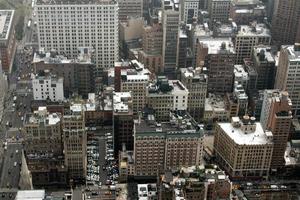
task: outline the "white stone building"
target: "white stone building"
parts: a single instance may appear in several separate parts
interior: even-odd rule
[[[93,47],[95,51],[95,61],[98,68],[104,68],[113,67],[115,62],[119,60],[118,47],[118,4],[114,1],[108,0],[98,1],[94,0],[90,1],[85,0],[81,1],[68,1],[56,0],[52,1],[48,0],[37,0],[34,10],[36,14],[39,44],[39,48],[43,48],[47,51],[55,50],[60,54],[65,54],[69,58],[75,58],[79,55],[78,47]]]
[[[63,78],[56,77],[56,76],[49,73],[49,71],[45,70],[45,74],[42,74],[34,76],[32,80],[32,84],[33,94],[34,100],[48,100],[56,102],[59,101],[63,101],[64,99],[63,80]]]

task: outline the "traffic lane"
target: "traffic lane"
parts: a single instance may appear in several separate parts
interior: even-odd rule
[[[22,144],[10,143],[7,145],[7,149],[4,154],[4,160],[2,168],[0,184],[1,188],[18,188],[19,183],[21,166],[20,164],[22,159],[21,160],[22,155],[21,157]]]

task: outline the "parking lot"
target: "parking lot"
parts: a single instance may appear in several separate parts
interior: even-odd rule
[[[88,162],[87,167],[87,185],[100,186],[104,184],[109,186],[112,188],[117,183],[118,177],[118,168],[117,163],[114,157],[113,146],[113,139],[110,133],[106,133],[105,136],[96,136],[90,139],[89,139],[87,147],[87,158]]]

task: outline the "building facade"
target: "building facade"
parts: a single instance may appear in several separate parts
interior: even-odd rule
[[[211,23],[217,22],[221,22],[223,23],[228,21],[229,17],[231,1],[229,0],[208,0],[208,10],[210,18]]]
[[[277,169],[285,165],[284,157],[287,144],[290,133],[292,121],[292,113],[291,111],[292,103],[288,96],[288,92],[281,92],[277,90],[265,90],[264,93],[262,108],[261,113],[261,123],[264,129],[272,131],[273,135],[273,139],[274,145],[271,164],[271,169]]]
[[[296,44],[292,46],[288,45],[289,46],[282,46],[280,52],[279,61],[276,74],[275,89],[278,89],[283,91],[287,91],[292,102],[292,110],[294,115],[299,116],[300,116],[300,100],[299,96],[300,86],[298,83],[299,76],[298,75],[300,71],[300,44]]]
[[[188,98],[188,104],[187,109],[190,115],[199,123],[202,118],[204,113],[206,94],[207,96],[207,75],[200,72],[202,71],[198,70],[195,70],[191,68],[181,68],[180,80],[184,86],[188,89],[189,93]]]
[[[68,110],[65,110],[62,123],[62,130],[63,134],[62,136],[64,148],[65,166],[67,167],[70,179],[82,180],[86,177],[87,161],[87,138],[85,126],[85,116],[84,109],[82,104],[72,104]]]
[[[33,95],[34,100],[49,100],[55,102],[62,101],[64,100],[63,83],[63,78],[58,77],[55,75],[53,75],[48,71],[47,70],[37,75],[32,79],[32,83]]]
[[[131,17],[136,17],[134,18],[142,17],[143,15],[142,10],[143,4],[143,0],[117,0],[119,8],[119,21],[121,22],[125,22]]]
[[[181,3],[181,21],[185,23],[186,24],[192,24],[193,22],[193,20],[197,20],[198,19],[199,5],[199,1],[197,0],[181,0],[180,5]]]
[[[0,16],[1,14],[0,22],[2,25],[0,31],[1,35],[0,40],[0,57],[2,66],[2,70],[5,72],[10,73],[11,71],[12,66],[16,49],[15,27],[15,18],[14,20],[15,15],[15,11],[13,10],[0,10]]]
[[[198,62],[202,62],[207,70],[208,78],[208,89],[207,89],[209,93],[216,93],[223,94],[227,92],[231,92],[233,88],[234,66],[236,54],[231,41],[231,39],[215,38],[209,38],[207,39],[199,40],[197,54]]]
[[[271,41],[271,35],[269,29],[263,24],[256,24],[256,22],[253,22],[250,26],[246,25],[242,25],[241,24],[240,29],[235,37],[234,46],[235,44],[236,54],[237,54],[236,61],[237,64],[243,64],[245,58],[251,58],[251,56],[252,48],[257,45],[270,45]]]
[[[228,173],[231,178],[238,178],[238,179],[250,177],[257,178],[268,177],[270,168],[273,150],[273,136],[271,131],[264,131],[260,123],[256,122],[254,117],[244,116],[242,120],[237,117],[233,117],[231,122],[221,123],[217,123],[214,142],[214,149],[216,157],[216,160],[223,169]]]
[[[162,51],[163,65],[162,63],[163,68],[163,72],[168,75],[172,75],[174,74],[177,67],[176,65],[177,63],[177,57],[178,39],[179,29],[180,17],[179,2],[173,1],[175,0],[167,1],[169,0],[164,0],[162,4],[162,15],[163,37],[163,47]]]
[[[199,128],[196,122],[191,118],[184,118],[178,115],[171,115],[170,122],[157,123],[153,115],[148,115],[147,120],[140,120],[135,124],[134,133],[134,151],[135,175],[140,176],[157,176],[158,170],[167,169],[178,169],[181,167],[185,167],[195,165],[199,165],[201,161],[203,145],[203,130]]]
[[[64,166],[63,153],[63,147],[61,127],[61,115],[57,113],[50,114],[45,107],[39,107],[39,109],[33,113],[26,115],[25,120],[24,126],[25,136],[24,151],[28,168],[31,174],[34,186],[67,185],[67,170]]]
[[[114,113],[113,111],[114,129],[114,143],[115,153],[117,156],[120,150],[121,152],[123,145],[125,145],[126,149],[129,150],[133,150],[133,137],[132,133],[133,129],[133,118],[132,101],[132,97],[130,92],[115,92],[113,98],[113,105]]]
[[[272,22],[272,37],[273,43],[277,44],[278,46],[283,45],[292,45],[296,42],[300,42],[300,15],[298,11],[300,10],[300,2],[296,0],[274,0],[274,8]]]
[[[64,54],[69,58],[76,58],[78,55],[78,47],[85,47],[94,48],[95,52],[95,61],[97,68],[105,68],[114,67],[114,63],[119,60],[118,33],[119,18],[118,15],[118,5],[116,1],[105,0],[100,3],[97,1],[75,1],[67,3],[67,2],[59,0],[55,1],[47,1],[37,0],[34,10],[36,14],[37,22],[39,49],[43,48],[47,51],[55,50],[60,54]]]
[[[156,83],[150,83],[146,89],[146,93],[147,107],[154,110],[156,119],[160,122],[161,121],[169,121],[169,111],[186,111],[188,104],[188,95],[189,93],[185,86],[178,80],[168,80],[165,76],[157,77]]]

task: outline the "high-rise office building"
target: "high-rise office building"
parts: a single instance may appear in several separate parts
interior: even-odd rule
[[[215,22],[223,22],[223,23],[228,21],[229,17],[231,0],[208,0],[208,10],[210,18],[210,20],[212,23]]]
[[[117,156],[122,149],[122,146],[125,145],[126,149],[129,150],[133,150],[133,137],[132,133],[133,129],[133,120],[132,101],[132,97],[130,92],[115,92],[113,95],[113,105],[114,113],[113,111],[114,129],[114,143],[115,153]]]
[[[287,91],[291,100],[292,100],[292,106],[293,114],[297,116],[300,116],[300,86],[298,82],[299,81],[300,65],[300,44],[294,44],[296,45],[286,46],[282,46],[281,48],[277,70],[275,82],[275,88],[283,91]]]
[[[203,73],[198,69],[195,70],[191,68],[181,68],[180,71],[181,72],[180,76],[180,80],[185,87],[187,88],[189,92],[188,97],[188,111],[191,116],[197,121],[200,122],[201,118],[203,117],[205,105],[205,101],[207,93],[207,83],[208,79],[206,74]]]
[[[162,65],[162,56],[163,36],[163,32],[162,25],[159,23],[154,23],[151,25],[145,26],[143,27],[142,40],[142,48],[143,50],[139,52],[139,61],[143,63],[152,73],[161,73],[163,72]]]
[[[117,0],[119,8],[119,21],[121,22],[125,22],[131,17],[138,18],[143,16],[143,0]]]
[[[257,81],[256,88],[259,90],[269,89],[273,89],[275,80],[276,68],[275,64],[276,62],[274,56],[271,51],[271,47],[269,46],[264,45],[261,45],[253,47],[252,52],[252,56],[253,66],[257,73]]]
[[[64,143],[64,147],[65,165],[67,167],[70,179],[77,179],[81,180],[86,177],[87,159],[87,138],[85,126],[85,119],[84,108],[82,104],[72,104],[68,110],[65,110],[62,123],[62,130],[63,134],[62,138]]]
[[[68,184],[67,175],[67,170],[64,166],[63,151],[63,147],[61,127],[61,113],[49,113],[45,107],[39,107],[38,110],[33,113],[26,115],[24,123],[25,136],[24,141],[24,150],[27,165],[31,175],[33,186],[47,186],[60,185],[64,186]]]
[[[209,38],[205,39],[201,39],[197,45],[197,59],[198,59],[197,63],[204,63],[204,67],[208,70],[208,89],[207,89],[209,93],[216,93],[223,94],[227,92],[231,92],[233,87],[234,67],[235,60],[236,54],[231,39],[227,38]]]
[[[95,49],[95,60],[97,68],[103,68],[114,67],[114,63],[119,60],[118,27],[118,5],[116,1],[106,0],[100,1],[75,1],[69,2],[60,0],[50,1],[37,0],[35,7],[35,11],[37,19],[37,28],[38,32],[39,48],[44,48],[45,51],[55,50],[60,54],[64,54],[69,58],[76,58],[78,54],[78,47],[89,47]]]
[[[170,121],[161,123],[157,123],[153,115],[149,115],[145,120],[141,119],[137,121],[134,126],[134,151],[135,175],[140,176],[156,176],[160,169],[178,169],[181,167],[186,167],[201,164],[203,145],[203,131],[193,119],[189,115],[183,116],[174,113],[170,115]]]
[[[287,92],[281,92],[278,90],[265,90],[264,93],[262,108],[261,113],[261,119],[260,119],[263,129],[272,131],[273,137],[273,141],[274,145],[271,164],[271,168],[278,168],[283,167],[285,163],[284,158],[286,148],[291,129],[290,129],[292,121],[292,116],[291,107],[292,103],[289,97]]]
[[[0,57],[2,65],[2,71],[10,73],[12,68],[13,62],[14,57],[16,49],[15,26],[15,11],[13,10],[0,10],[0,17],[1,15],[0,21],[1,25],[0,30],[1,34],[0,39],[0,50],[1,52]]]
[[[272,31],[271,29],[272,35],[272,41],[279,46],[282,45],[291,45],[295,43],[296,42],[300,42],[300,12],[299,14],[300,6],[300,1],[298,0],[274,0],[274,8],[272,22]]]
[[[162,67],[163,65],[163,72],[167,75],[174,75],[175,72],[177,67],[177,55],[178,41],[179,29],[180,17],[179,2],[172,0],[164,0],[162,6],[162,15],[163,37],[163,45],[162,54],[163,62]]]
[[[263,130],[261,123],[255,121],[255,117],[244,116],[242,120],[237,117],[232,117],[232,122],[217,123],[214,142],[214,149],[216,156],[216,160],[225,171],[233,178],[260,177],[267,177],[269,174],[273,149],[273,137],[272,132]]]
[[[181,17],[181,21],[185,23],[186,24],[191,24],[193,21],[198,19],[199,5],[199,0],[182,0],[180,1]]]
[[[257,45],[263,44],[264,45],[270,45],[271,41],[271,35],[269,29],[263,24],[258,24],[254,21],[250,26],[248,25],[241,25],[239,30],[235,37],[234,45],[235,45],[236,52],[237,56],[236,61],[237,64],[243,64],[245,58],[251,58],[251,56],[252,48]]]

